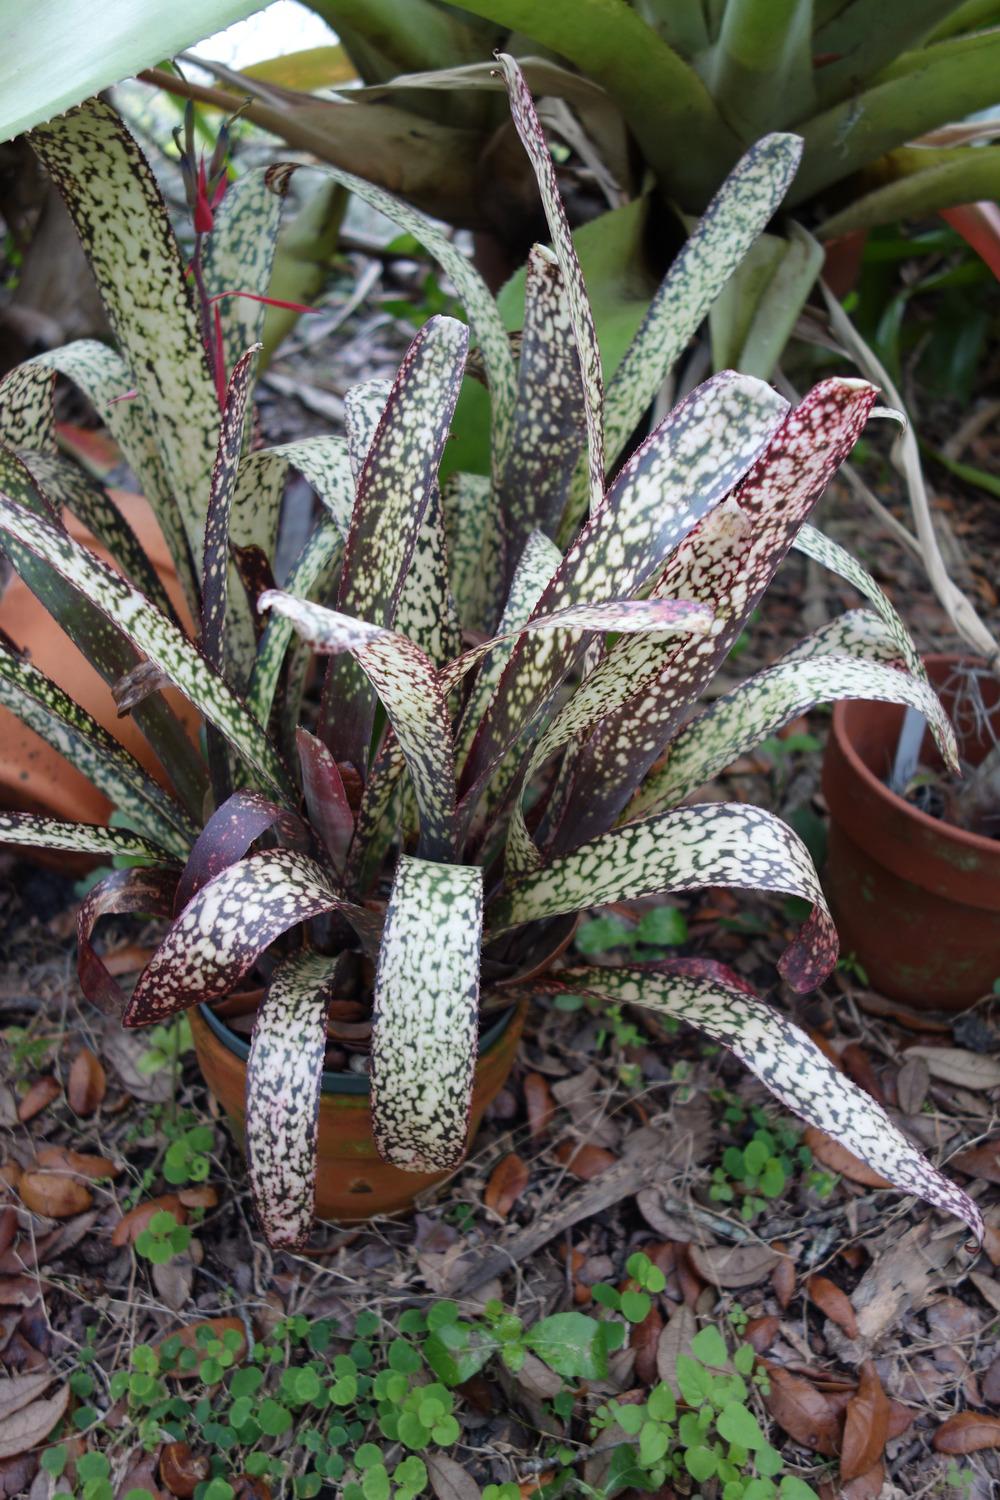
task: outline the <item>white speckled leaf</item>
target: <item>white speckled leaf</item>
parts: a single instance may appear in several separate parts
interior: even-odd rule
[[[196,569],[200,571],[205,519],[218,426],[218,407],[202,343],[191,292],[163,199],[145,157],[111,106],[96,98],[31,132],[30,142],[64,197],[94,273],[110,321],[130,368],[130,380],[152,416],[156,443],[183,520]]]
[[[166,848],[139,835],[120,829],[61,820],[43,815],[0,811],[0,844],[97,854],[109,857],[124,855],[167,864],[176,862]]]
[[[495,491],[488,476],[460,473],[451,475],[442,485],[442,499],[451,586],[461,629],[488,631],[494,627],[503,599],[502,534]]]
[[[606,437],[609,459],[612,463],[731,275],[778,208],[795,173],[802,151],[802,139],[791,134],[771,134],[756,142],[728,176],[691,233],[657,293],[631,345],[608,386],[605,411]]]
[[[161,787],[112,735],[43,672],[0,645],[0,702],[32,729],[98,788],[137,828],[177,855],[184,856],[198,830],[179,803]]]
[[[247,707],[256,720],[264,726],[269,721],[286,651],[293,632],[292,622],[285,616],[272,612],[269,616],[257,650],[247,695]],[[294,597],[306,599],[325,589],[334,571],[341,552],[341,532],[333,521],[325,518],[318,523],[289,574],[285,592]]]
[[[284,797],[290,788],[287,774],[259,725],[253,720],[239,699],[177,627],[150,604],[142,594],[65,533],[32,512],[0,495],[0,530],[22,543],[76,588],[142,651],[226,738],[267,785]]]
[[[329,176],[416,238],[442,267],[456,288],[480,348],[490,387],[494,462],[496,468],[506,451],[511,416],[516,398],[516,376],[507,332],[490,291],[469,258],[448,239],[431,219],[414,208],[353,174],[323,164],[309,168]],[[269,173],[269,180],[279,182],[296,170],[296,164],[279,164]]]
[[[308,1239],[314,1212],[319,1104],[326,1037],[326,1022],[336,961],[304,950],[283,961],[274,973],[255,1020],[247,1066],[245,1123],[248,1170],[256,1212],[269,1244],[275,1248],[298,1248]]]
[[[894,632],[890,630],[879,616],[872,611],[861,608],[847,611],[802,639],[784,653],[779,660],[783,663],[799,660],[811,660],[824,655],[838,655],[855,657],[903,669],[906,665]]]
[[[319,864],[297,851],[281,849],[257,852],[226,868],[202,887],[173,922],[139,978],[123,1018],[126,1026],[140,1026],[160,1021],[182,1009],[225,996],[275,939],[304,920],[340,908],[349,916],[356,913],[342,899]]]
[[[429,857],[446,859],[453,853],[455,792],[454,751],[446,698],[435,665],[415,643],[395,632],[271,589],[261,596],[259,608],[276,610],[290,620],[298,633],[317,651],[333,654],[350,651],[381,699],[410,771],[421,818],[421,851]]]
[[[813,526],[805,525],[799,531],[793,543],[796,549],[849,582],[865,597],[869,600],[895,640],[901,657],[912,675],[926,680],[926,671],[910,635],[888,597],[864,567],[844,548]]]
[[[203,272],[206,289],[210,297],[219,297],[217,304],[220,319],[225,370],[231,373],[246,350],[261,341],[267,305],[250,297],[220,297],[221,292],[244,291],[263,298],[268,294],[281,213],[282,198],[267,185],[265,168],[250,168],[228,183],[220,205],[214,210],[212,231],[205,238],[203,250]]]
[[[240,460],[247,409],[259,344],[240,356],[229,381],[219,432],[205,526],[202,583],[202,649],[211,666],[221,673],[225,671],[226,645],[226,623],[229,570],[230,516]]]
[[[981,1242],[984,1232],[981,1211],[967,1194],[937,1171],[901,1132],[872,1097],[835,1068],[798,1025],[744,989],[723,967],[682,960],[676,964],[623,969],[597,968],[563,970],[558,976],[558,988],[617,1004],[635,1004],[682,1019],[730,1049],[793,1112],[833,1137],[890,1182],[964,1221]],[[703,974],[704,968],[721,970],[721,974]],[[541,981],[539,989],[547,988],[550,981]]]
[[[513,122],[534,170],[564,287],[578,359],[578,370],[587,435],[591,514],[602,505],[605,487],[605,454],[603,424],[604,389],[601,359],[590,303],[562,200],[552,158],[528,88],[517,62],[509,54],[497,53],[507,90]]]
[[[665,765],[649,777],[628,811],[633,818],[676,803],[795,718],[823,702],[853,699],[899,703],[917,708],[927,718],[944,759],[958,775],[958,759],[954,732],[937,696],[926,682],[890,667],[827,654],[810,661],[783,662],[758,673],[718,699],[682,729],[670,747]]]
[[[398,865],[388,906],[376,977],[371,1060],[372,1118],[376,1144],[383,1158],[397,1167],[418,1172],[446,1171],[456,1166],[464,1156],[477,1051],[480,955],[483,905],[482,870],[478,867],[436,864],[402,855]]]
[[[783,956],[779,971],[799,991],[815,987],[834,966],[838,949],[836,933],[809,853],[797,834],[766,810],[738,804],[715,803],[689,806],[616,828],[516,881],[490,907],[487,920],[492,938],[529,921],[647,895],[717,886],[772,892],[801,897],[813,904],[813,912]]]
[[[349,388],[345,398],[345,423],[350,464],[356,483],[359,479],[373,439],[383,414],[392,389],[392,382],[381,379],[373,379],[356,384]]]

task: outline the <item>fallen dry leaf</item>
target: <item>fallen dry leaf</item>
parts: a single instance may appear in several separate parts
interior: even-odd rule
[[[0,1164],[0,1187],[4,1190],[17,1190],[23,1170],[19,1163],[11,1159]]]
[[[698,1331],[697,1321],[691,1308],[685,1303],[677,1307],[672,1313],[660,1336],[657,1352],[657,1372],[661,1381],[668,1385],[676,1396],[680,1395],[676,1374],[676,1365],[679,1354],[691,1356],[691,1344]]]
[[[71,1064],[67,1084],[67,1096],[70,1106],[78,1116],[89,1117],[95,1113],[104,1099],[108,1087],[104,1068],[97,1056],[87,1047],[82,1047]]]
[[[22,1201],[32,1212],[55,1219],[66,1218],[82,1212],[89,1208],[93,1200],[91,1190],[76,1178],[65,1173],[42,1171],[26,1171],[22,1176],[19,1189]]]
[[[531,1139],[536,1139],[549,1129],[555,1116],[556,1108],[548,1081],[541,1073],[529,1072],[524,1077],[522,1085],[525,1105]]]
[[[767,1364],[771,1390],[764,1400],[768,1410],[777,1423],[788,1435],[811,1451],[832,1457],[837,1454],[839,1443],[839,1423],[836,1412],[824,1394],[804,1378],[792,1374],[778,1366]]]
[[[555,1157],[570,1173],[583,1181],[590,1181],[617,1163],[618,1159],[613,1153],[602,1147],[589,1144],[575,1145],[570,1141],[555,1149]]]
[[[990,1365],[982,1381],[981,1388],[983,1398],[986,1403],[993,1406],[1000,1405],[1000,1355],[998,1355]]]
[[[207,1183],[179,1189],[177,1195],[181,1204],[188,1208],[199,1208],[210,1209],[216,1207],[219,1201],[218,1190],[212,1185]]]
[[[61,1088],[57,1080],[52,1075],[47,1075],[32,1084],[18,1104],[17,1114],[20,1121],[25,1124],[50,1105],[61,1093]]]
[[[882,1458],[888,1433],[890,1406],[873,1362],[869,1360],[861,1365],[858,1390],[848,1403],[846,1409],[840,1463],[842,1479],[856,1479],[867,1474]]]
[[[530,1171],[527,1164],[513,1151],[501,1159],[492,1172],[484,1193],[484,1205],[504,1220],[530,1181]]]
[[[958,1048],[918,1046],[907,1048],[905,1059],[920,1058],[925,1062],[931,1077],[973,1091],[989,1090],[1000,1086],[1000,1061],[995,1057]]]
[[[783,1310],[787,1308],[795,1292],[797,1278],[794,1261],[787,1253],[786,1244],[781,1241],[775,1241],[771,1248],[780,1256],[771,1274],[771,1285],[780,1306]]]
[[[990,1415],[968,1411],[949,1416],[935,1432],[932,1441],[935,1451],[951,1455],[962,1455],[977,1451],[1000,1447],[1000,1418]]]
[[[757,1353],[763,1353],[772,1345],[780,1329],[780,1319],[774,1315],[763,1315],[749,1320],[745,1332],[745,1339]]]
[[[884,1462],[880,1459],[865,1473],[842,1484],[839,1490],[839,1500],[878,1500],[882,1493],[885,1480]]]
[[[19,1275],[1,1275],[0,1280],[0,1306],[29,1306],[42,1295],[37,1281],[27,1276]]]
[[[822,1312],[843,1330],[849,1339],[856,1339],[858,1335],[856,1315],[850,1300],[843,1290],[825,1276],[817,1274],[808,1277],[807,1286],[809,1296]]]
[[[917,1115],[921,1111],[927,1095],[930,1081],[929,1069],[923,1059],[918,1057],[912,1057],[900,1067],[896,1082],[898,1103],[901,1110],[908,1115]]]
[[[11,1245],[16,1237],[18,1225],[17,1214],[13,1206],[8,1204],[0,1208],[0,1254],[6,1251]]]
[[[431,1487],[438,1500],[480,1500],[481,1491],[478,1485],[464,1466],[442,1453],[428,1453],[424,1458]]]
[[[184,1500],[190,1500],[196,1488],[210,1477],[211,1467],[209,1459],[203,1455],[195,1455],[186,1442],[176,1441],[165,1444],[160,1454],[159,1467],[159,1479],[171,1494]]]
[[[841,1065],[851,1079],[880,1104],[885,1106],[887,1102],[886,1097],[867,1053],[860,1043],[855,1041],[849,1043],[842,1048],[840,1055]]]
[[[994,1312],[1000,1312],[1000,1283],[992,1276],[986,1275],[972,1270],[968,1276],[986,1302],[993,1308]]]
[[[653,1302],[649,1312],[642,1322],[631,1328],[630,1345],[635,1354],[635,1376],[646,1387],[652,1386],[657,1378],[657,1363],[659,1343],[664,1325],[663,1318],[658,1306]]]
[[[46,1369],[7,1377],[0,1377],[0,1423],[42,1394],[55,1378],[52,1372]]]
[[[563,1379],[532,1352],[527,1351],[523,1362],[514,1374],[514,1380],[528,1395],[540,1400],[552,1400],[563,1388]]]
[[[122,1216],[115,1227],[112,1236],[112,1246],[121,1247],[134,1242],[138,1235],[148,1228],[151,1219],[159,1212],[172,1212],[180,1225],[187,1222],[187,1211],[177,1194],[168,1194],[139,1204]]]
[[[694,1268],[706,1281],[727,1289],[739,1289],[755,1285],[766,1278],[778,1264],[779,1254],[766,1245],[749,1243],[745,1245],[704,1247],[693,1245],[689,1247],[689,1259]]]
[[[874,1188],[891,1188],[891,1184],[841,1144],[816,1127],[809,1126],[804,1133],[803,1142],[823,1166],[857,1184]]]
[[[59,1170],[84,1176],[94,1181],[116,1178],[123,1170],[123,1165],[103,1157],[77,1152],[65,1147],[52,1145],[40,1148],[36,1154],[34,1166],[48,1170]]]
[[[970,1176],[994,1183],[1000,1183],[1000,1138],[995,1138],[970,1149],[958,1153],[949,1159],[949,1166],[957,1169]]]
[[[917,1412],[898,1400],[891,1399],[887,1430],[887,1441],[893,1440],[906,1432],[916,1419]]]
[[[65,1414],[70,1399],[70,1387],[66,1383],[51,1397],[36,1401],[12,1413],[0,1422],[0,1458],[6,1458],[23,1453],[39,1445],[48,1435]]]

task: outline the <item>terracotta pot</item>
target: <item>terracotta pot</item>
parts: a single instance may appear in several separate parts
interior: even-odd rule
[[[882,780],[891,767],[904,710],[896,705],[855,701],[836,705],[823,769],[823,789],[830,809],[830,831],[825,885],[840,936],[842,953],[856,953],[874,989],[917,1008],[959,1010],[989,992],[1000,973],[1000,841],[970,833],[925,814],[889,790]],[[926,657],[927,672],[949,710],[953,697],[946,684],[963,658],[955,654]],[[983,685],[996,732],[1000,733],[1000,683]],[[987,738],[962,743],[963,758],[976,765],[989,750]],[[922,764],[940,769],[940,759],[928,733],[921,756]]]
[[[408,1209],[417,1195],[447,1177],[448,1173],[425,1174],[406,1172],[381,1161],[372,1135],[368,1077],[359,1074],[324,1072],[320,1104],[316,1213],[319,1217],[351,1223]],[[238,1141],[243,1144],[248,1044],[203,1005],[189,1011],[196,1053],[208,1086],[225,1111]],[[473,1140],[487,1106],[494,1100],[510,1074],[524,1022],[526,1005],[521,1004],[504,1013],[482,1036],[474,1087],[469,1136]]]
[[[164,785],[169,784],[166,774],[131,717],[118,718],[110,688],[17,575],[13,576],[0,599],[0,627],[19,645],[28,649],[32,663],[57,683],[100,722]],[[0,708],[0,806],[19,811],[44,812],[56,817],[92,823],[104,823],[112,810],[109,801],[72,765],[6,708]],[[142,496],[111,491],[142,543],[182,620],[190,624],[182,590],[151,508]],[[197,732],[197,715],[181,695],[169,689],[165,695],[194,738]],[[109,562],[108,553],[78,521],[66,514],[69,533]]]

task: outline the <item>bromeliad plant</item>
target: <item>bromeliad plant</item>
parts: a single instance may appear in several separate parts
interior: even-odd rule
[[[892,1181],[980,1227],[977,1207],[923,1159],[867,1095],[841,1076],[800,1030],[721,966],[699,959],[539,974],[586,907],[715,884],[803,897],[813,910],[780,965],[793,989],[812,989],[836,962],[836,935],[806,847],[776,816],[747,805],[688,804],[690,791],[818,699],[860,695],[919,706],[951,759],[954,739],[904,627],[873,581],[841,549],[806,524],[809,511],[867,423],[877,392],[861,380],[828,379],[793,409],[759,379],[724,371],[687,395],[623,463],[624,444],[707,308],[780,201],[799,159],[795,137],[770,136],[741,162],[693,234],[606,391],[587,296],[533,102],[514,61],[500,59],[516,127],[537,176],[554,247],[531,252],[519,364],[476,271],[427,220],[356,179],[340,179],[425,242],[462,297],[491,390],[493,476],[437,483],[471,332],[455,318],[433,317],[415,338],[390,389],[370,382],[347,394],[347,442],[332,437],[248,452],[245,437],[259,302],[218,293],[264,290],[284,169],[239,183],[225,195],[204,250],[204,295],[219,307],[229,379],[221,418],[189,288],[148,169],[112,112],[96,101],[35,133],[36,148],[62,188],[101,281],[126,359],[96,345],[73,346],[17,369],[0,391],[0,523],[11,560],[135,712],[171,774],[172,791],[160,788],[83,712],[9,647],[0,651],[2,698],[81,765],[118,804],[121,827],[86,827],[15,813],[0,818],[3,840],[129,858],[87,895],[79,916],[79,975],[86,994],[137,1027],[227,995],[256,965],[268,981],[247,1064],[247,1144],[258,1213],[273,1244],[299,1244],[311,1226],[317,1109],[329,1003],[374,961],[371,1102],[374,1134],[384,1158],[412,1171],[450,1169],[464,1152],[480,1015],[522,994],[565,990],[681,1016],[732,1048],[790,1108],[833,1134]],[[201,643],[187,638],[109,497],[60,459],[50,440],[53,368],[88,390],[141,478],[186,581]],[[808,637],[782,660],[700,711],[697,703],[792,545],[847,577],[873,602]],[[102,963],[91,936],[101,914],[134,910],[172,920],[128,999]],[[281,590],[269,575],[283,478],[291,466],[311,480],[323,504],[321,520]],[[157,689],[175,684],[205,718],[204,756],[183,737]],[[118,573],[68,536],[58,517],[62,503],[76,508],[122,563]],[[294,635],[327,661],[318,703],[308,701]],[[552,541],[582,496],[586,517],[563,552]]]

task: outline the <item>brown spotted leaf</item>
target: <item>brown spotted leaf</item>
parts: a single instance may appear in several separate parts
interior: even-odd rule
[[[1000,1448],[1000,1417],[966,1411],[951,1415],[937,1428],[932,1440],[935,1451],[951,1455],[961,1455],[988,1449]]]
[[[885,1393],[873,1362],[869,1360],[862,1364],[857,1392],[849,1401],[846,1410],[840,1461],[841,1475],[844,1480],[856,1479],[866,1474],[880,1461],[887,1441],[890,1413],[890,1403]]]
[[[71,1064],[67,1085],[67,1096],[70,1106],[78,1116],[87,1117],[95,1113],[105,1097],[107,1082],[104,1068],[97,1056],[88,1047],[82,1047]]]
[[[504,1219],[528,1185],[531,1171],[521,1157],[512,1152],[501,1159],[493,1170],[484,1193],[484,1204]]]

